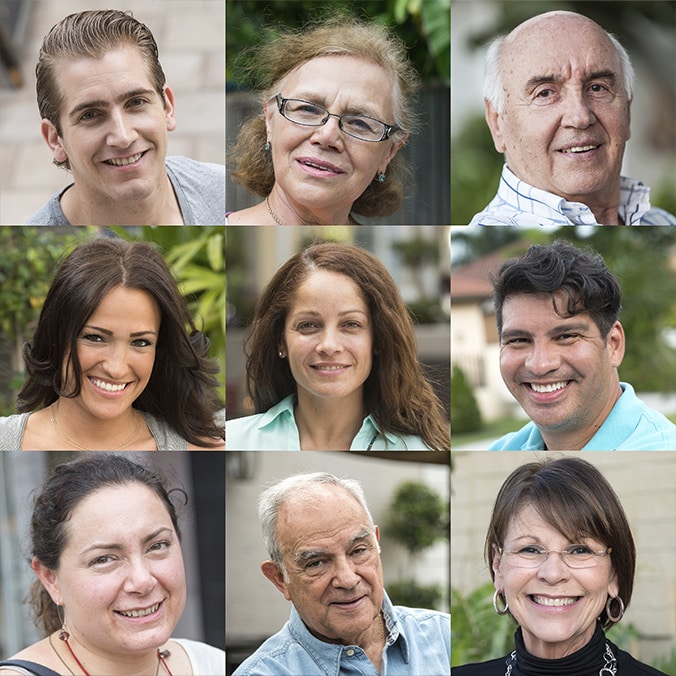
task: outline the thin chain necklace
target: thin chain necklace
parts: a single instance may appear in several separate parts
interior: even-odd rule
[[[80,450],[94,450],[83,446],[68,436],[59,426],[57,419],[58,399],[57,402],[51,405],[50,420],[58,436],[64,441]],[[132,433],[123,444],[114,449],[108,449],[113,451],[122,450],[129,446],[137,435],[139,430],[141,419],[141,415],[135,410],[133,411],[136,420],[134,429]]]
[[[270,215],[276,224],[282,226],[284,225],[273,211],[270,204],[267,195],[265,199],[265,204]],[[350,215],[348,218],[350,225],[357,225],[356,221]],[[303,221],[303,225],[311,225],[313,224],[304,222]]]
[[[64,641],[70,653],[80,669],[85,676],[91,676],[85,668],[78,658],[69,642],[69,635],[67,631],[62,630],[58,637],[63,641]],[[158,676],[160,664],[161,663],[169,676],[173,676],[171,671],[165,660],[165,657],[169,657],[170,653],[166,650],[161,652],[159,648],[157,650],[157,655],[158,661],[155,676]],[[66,667],[72,676],[76,676],[74,673],[61,656],[52,642],[52,638],[50,633],[49,638],[50,645],[59,659]]]
[[[617,660],[608,643],[606,641],[604,656],[605,664],[599,671],[599,676],[615,676],[617,672]],[[510,655],[506,662],[507,667],[505,672],[505,676],[511,676],[513,669],[517,662],[517,658],[516,651],[513,651]]]

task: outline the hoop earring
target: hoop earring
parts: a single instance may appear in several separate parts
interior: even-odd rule
[[[499,609],[498,605],[498,601],[500,598],[500,593],[496,588],[493,598],[493,606],[495,611],[498,615],[502,616],[506,615],[509,611],[509,607],[507,601],[505,596],[504,598],[504,609]]]
[[[625,607],[623,601],[618,595],[617,597],[609,597],[605,606],[607,618],[614,623],[619,622],[622,618],[625,611]],[[613,616],[611,613],[611,605],[614,600],[618,600],[620,608],[618,616]]]
[[[65,613],[63,616],[61,613],[61,606],[57,604],[56,606],[57,610],[57,614],[62,627],[59,635],[59,639],[63,641],[68,641],[70,635],[67,629],[65,622]]]

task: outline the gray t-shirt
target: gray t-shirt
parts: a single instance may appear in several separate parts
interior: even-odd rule
[[[156,443],[158,450],[165,451],[174,451],[187,450],[188,442],[184,439],[163,421],[147,412],[141,411],[144,419]],[[0,451],[16,451],[20,450],[28,418],[31,413],[23,413],[0,418]]]
[[[199,162],[184,157],[174,156],[166,158],[165,163],[168,175],[176,195],[185,225],[222,225],[225,221],[225,165]],[[71,225],[60,207],[60,197],[74,184],[70,185],[52,196],[46,204],[26,221],[24,225]],[[109,225],[104,223],[94,225]]]

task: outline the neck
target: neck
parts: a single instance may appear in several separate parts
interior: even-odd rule
[[[618,380],[616,380],[600,410],[593,420],[581,427],[577,426],[572,429],[558,430],[547,430],[540,428],[547,450],[582,450],[604,424],[615,404],[622,394],[622,390]]]
[[[294,225],[339,225],[356,224],[350,215],[351,204],[339,206],[335,205],[323,208],[305,206],[290,198],[275,184],[266,201],[272,214],[268,213],[269,219],[275,224]]]
[[[152,676],[156,674],[160,676],[168,676],[171,672],[164,665],[160,659],[158,651],[163,650],[165,646],[151,648],[141,651],[122,650],[118,653],[109,653],[94,646],[87,645],[85,641],[80,641],[71,634],[67,641],[59,639],[60,629],[49,637],[51,646],[59,659],[70,672],[79,676],[94,676],[98,674],[105,674],[109,676]]]
[[[347,397],[339,399],[318,399],[305,394],[302,389],[298,393],[298,403],[294,411],[295,420],[299,430],[301,450],[349,450],[353,439],[359,431],[366,413],[361,390]]]
[[[140,434],[145,426],[141,413],[130,407],[118,416],[108,419],[103,419],[92,416],[78,405],[77,400],[61,397],[50,407],[52,424],[61,441],[73,446],[80,447],[75,450],[106,450],[128,448],[137,437],[134,433]]]
[[[589,643],[594,635],[596,625],[593,623],[579,634],[571,637],[568,640],[554,643],[543,641],[522,628],[522,634],[525,648],[529,654],[542,659],[561,659],[570,655],[580,650]]]
[[[169,178],[165,172],[164,180],[160,180],[151,194],[137,200],[128,200],[120,201],[107,198],[95,191],[89,191],[76,183],[61,196],[61,207],[68,221],[74,225],[89,225],[93,224],[117,226],[146,225],[183,225],[183,220],[179,205]]]

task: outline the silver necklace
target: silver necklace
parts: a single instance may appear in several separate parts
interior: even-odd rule
[[[617,672],[617,660],[608,643],[606,641],[604,656],[605,663],[599,672],[599,676],[615,676]],[[511,676],[513,668],[516,664],[517,660],[516,651],[513,651],[506,662],[507,667],[506,669],[505,676]]]
[[[277,217],[273,211],[269,203],[268,197],[266,195],[265,202],[266,206],[271,217],[272,217],[276,224],[282,226],[283,224]]]

